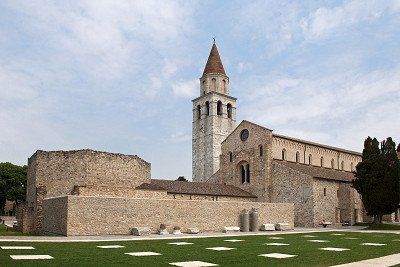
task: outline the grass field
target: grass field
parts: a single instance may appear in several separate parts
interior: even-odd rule
[[[0,224],[0,236],[16,236],[25,235],[27,234],[22,234],[24,233],[9,230],[8,231],[6,225],[2,224]]]
[[[364,226],[366,227],[365,230],[400,230],[400,225],[384,223],[379,224],[367,223],[357,223],[356,226]]]
[[[400,234],[339,232],[320,232],[309,234],[317,237],[303,237],[304,234],[288,234],[274,235],[283,238],[279,240],[268,239],[272,236],[251,236],[204,238],[172,240],[125,241],[121,242],[112,241],[106,242],[47,243],[23,242],[0,242],[0,246],[33,246],[36,250],[0,250],[0,266],[105,266],[109,265],[152,266],[168,266],[168,263],[197,260],[217,264],[221,266],[263,266],[267,265],[286,266],[298,265],[309,266],[325,266],[350,262],[393,254],[400,253]],[[9,255],[46,254],[55,258],[50,260],[12,260]],[[258,256],[267,253],[279,253],[299,255],[293,258],[279,259],[267,258]],[[157,252],[163,254],[158,256],[136,257],[123,254],[130,252],[142,252],[144,251]],[[339,252],[318,250],[324,247],[346,248],[351,250]],[[126,247],[114,249],[102,249],[95,247],[99,245],[121,245]],[[237,249],[226,251],[214,251],[206,249],[211,247],[228,247]],[[181,241],[194,243],[192,245],[180,246],[167,244]],[[388,244],[384,246],[365,246],[360,244],[365,242],[372,243]],[[326,243],[314,243],[307,241],[311,239],[330,240]],[[287,243],[287,246],[268,246],[264,243]],[[235,243],[223,241],[227,239],[240,239],[245,241]],[[338,236],[334,233],[344,233]],[[360,238],[358,239],[345,239],[347,238]]]

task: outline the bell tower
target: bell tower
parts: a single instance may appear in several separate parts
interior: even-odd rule
[[[226,74],[216,45],[214,40],[202,77],[200,79],[200,96],[192,100],[193,106],[192,143],[192,178],[194,182],[206,182],[219,168],[219,160],[221,152],[221,142],[236,128],[236,98],[229,96],[229,78]]]

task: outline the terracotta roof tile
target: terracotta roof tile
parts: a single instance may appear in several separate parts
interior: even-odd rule
[[[342,171],[328,168],[309,165],[301,163],[289,162],[290,161],[276,160],[275,158],[274,162],[284,165],[290,168],[303,173],[311,176],[315,178],[317,178],[333,180],[341,181],[350,182],[355,178],[354,173],[346,171]]]
[[[205,68],[203,72],[203,75],[211,73],[217,73],[221,74],[226,75],[220,56],[216,45],[215,42],[212,46],[207,62]]]
[[[136,188],[140,189],[152,189],[153,186],[155,190],[160,190],[160,188],[165,189],[169,193],[183,194],[202,195],[222,196],[239,197],[244,197],[255,198],[257,197],[237,187],[230,185],[219,184],[199,182],[190,182],[170,180],[165,180],[151,179],[151,184],[143,184]]]

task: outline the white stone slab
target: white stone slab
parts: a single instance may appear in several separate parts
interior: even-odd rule
[[[107,249],[123,248],[126,246],[116,245],[104,245],[102,246],[97,246],[98,248]]]
[[[276,240],[280,240],[285,238],[282,237],[269,237],[269,239]]]
[[[191,245],[194,243],[184,242],[175,242],[171,243],[168,243],[168,244],[180,246],[185,245]]]
[[[49,255],[10,255],[11,258],[15,260],[29,260],[46,259],[53,259],[53,257]]]
[[[302,237],[310,238],[314,238],[318,236],[310,235],[303,235]]]
[[[267,254],[262,254],[257,256],[259,256],[271,258],[276,258],[280,259],[287,258],[296,257],[297,255],[284,254],[278,253],[271,253]]]
[[[341,236],[345,234],[340,233],[334,233],[330,235],[335,236]]]
[[[323,248],[319,248],[320,250],[331,251],[336,251],[338,252],[350,250],[351,249],[343,248],[327,247]]]
[[[400,242],[400,239],[395,239],[392,241],[396,242]]]
[[[273,224],[262,224],[260,230],[263,231],[275,231],[275,225]]]
[[[1,246],[0,248],[3,250],[31,250],[35,249],[34,247],[30,246]]]
[[[206,248],[206,249],[210,250],[221,251],[234,250],[237,248],[222,247],[212,247],[210,248]]]
[[[230,239],[228,240],[223,240],[226,242],[241,242],[245,240],[234,239]]]
[[[263,245],[274,246],[286,246],[290,244],[282,243],[266,243]]]
[[[308,240],[306,241],[317,243],[324,243],[329,242],[331,241],[325,240]]]
[[[352,240],[357,240],[361,238],[351,237],[346,237],[343,239]]]
[[[384,246],[387,244],[377,243],[363,243],[360,245],[373,246]]]
[[[129,253],[125,253],[125,254],[133,256],[151,256],[162,255],[162,254],[154,252],[133,252]]]
[[[182,267],[204,267],[219,266],[216,264],[200,261],[188,261],[186,262],[182,262],[168,263],[171,265]]]

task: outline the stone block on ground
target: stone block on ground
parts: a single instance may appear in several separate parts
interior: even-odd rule
[[[260,230],[263,231],[275,231],[275,225],[273,224],[262,224]]]
[[[286,223],[278,223],[275,225],[275,229],[279,231],[291,230],[290,224]]]
[[[240,227],[236,226],[227,226],[225,227],[223,232],[226,233],[238,232],[240,231]]]
[[[137,236],[149,235],[151,231],[152,230],[148,227],[134,227],[133,229],[132,227],[131,234]]]
[[[197,234],[201,231],[197,228],[188,228],[187,233],[190,234]]]
[[[160,229],[158,232],[159,235],[169,235],[169,233],[167,229]]]
[[[176,229],[172,231],[174,232],[171,234],[176,235],[181,235],[182,233],[180,229]]]

